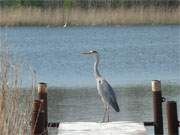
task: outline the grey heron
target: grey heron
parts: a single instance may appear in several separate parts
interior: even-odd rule
[[[91,51],[87,52],[83,52],[80,54],[93,56],[97,59],[96,60],[94,64],[94,75],[96,80],[98,93],[99,94],[104,105],[104,115],[102,121],[103,122],[105,122],[106,116],[107,115],[108,115],[107,120],[108,123],[109,121],[109,106],[110,106],[117,112],[119,112],[120,111],[116,98],[115,92],[114,92],[112,87],[111,86],[100,74],[98,69],[99,61],[99,53],[96,51]]]

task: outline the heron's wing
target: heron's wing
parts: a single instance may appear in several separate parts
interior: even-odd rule
[[[102,94],[105,99],[115,110],[115,111],[119,112],[120,110],[117,102],[115,93],[110,85],[106,80],[102,80],[100,83],[102,91]]]

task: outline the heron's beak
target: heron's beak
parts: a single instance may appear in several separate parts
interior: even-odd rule
[[[92,53],[89,52],[81,52],[82,55],[88,55]]]

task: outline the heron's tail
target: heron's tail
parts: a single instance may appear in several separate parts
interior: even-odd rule
[[[110,102],[111,105],[117,113],[118,112],[120,111],[117,101],[113,101],[115,102]]]
[[[118,102],[116,102],[113,107],[117,113],[118,112],[120,111],[118,104],[116,103]]]

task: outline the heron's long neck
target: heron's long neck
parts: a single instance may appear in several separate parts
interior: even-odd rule
[[[94,74],[96,78],[101,77],[101,76],[98,69],[99,61],[99,55],[97,53],[96,58],[96,60],[94,64]]]

